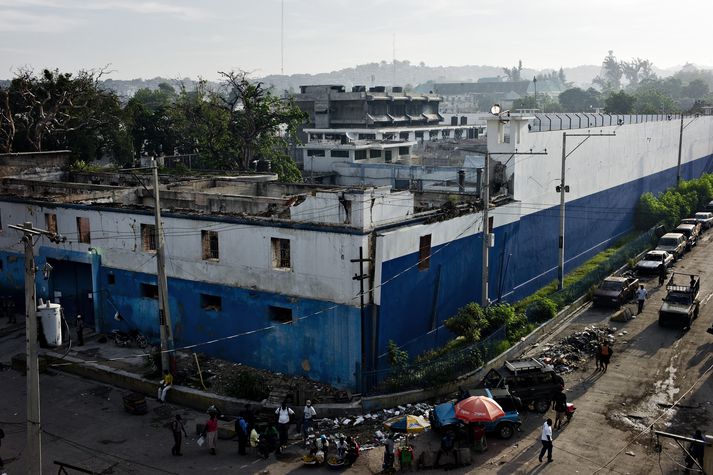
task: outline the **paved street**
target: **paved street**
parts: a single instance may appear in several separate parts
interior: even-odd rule
[[[555,434],[554,463],[538,464],[540,426],[548,415],[527,413],[523,431],[509,441],[489,440],[489,450],[483,454],[474,454],[474,465],[452,473],[527,474],[617,473],[622,474],[674,473],[683,457],[672,441],[664,440],[662,454],[652,452],[652,440],[647,432],[632,442],[635,435],[654,422],[656,428],[690,436],[696,428],[711,431],[713,383],[705,372],[712,364],[713,337],[705,332],[713,317],[710,299],[713,292],[713,277],[708,269],[713,256],[712,233],[708,233],[696,248],[675,265],[675,271],[701,274],[701,315],[689,332],[658,328],[657,313],[663,294],[654,278],[645,282],[651,295],[641,316],[627,323],[611,322],[618,332],[628,332],[616,338],[612,362],[606,374],[595,372],[593,366],[565,376],[568,398],[576,404],[577,412],[570,425]],[[161,406],[149,400],[150,413],[143,416],[131,416],[122,410],[121,390],[62,374],[51,373],[41,375],[42,396],[44,473],[57,473],[56,460],[107,473],[256,473],[268,469],[272,474],[314,471],[300,468],[298,447],[292,448],[282,461],[262,461],[253,456],[239,457],[234,441],[218,441],[218,455],[212,456],[193,442],[195,422],[203,420],[205,415],[169,405]],[[5,368],[0,374],[0,423],[7,434],[0,449],[8,474],[24,473],[22,452],[25,442],[25,376]],[[593,324],[607,324],[610,312],[586,308],[556,334],[549,337],[554,340]],[[172,457],[169,452],[172,442],[167,423],[176,412],[183,415],[190,434],[183,457]],[[17,332],[0,338],[0,362],[8,365],[11,355],[24,351],[23,334]],[[350,473],[375,473],[379,471],[383,448],[364,453]],[[417,440],[417,448],[439,445],[437,437],[428,433]],[[666,410],[676,401],[678,405],[675,411]]]

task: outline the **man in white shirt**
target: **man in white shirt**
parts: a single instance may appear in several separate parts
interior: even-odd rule
[[[276,409],[275,413],[278,419],[278,429],[280,440],[280,447],[282,448],[286,447],[288,439],[288,430],[291,417],[294,415],[294,411],[288,407],[286,401],[282,401],[284,402]]]
[[[636,293],[638,306],[638,310],[637,315],[641,313],[643,309],[645,301],[648,295],[648,293],[644,286],[645,285],[641,285],[639,289],[637,289]]]
[[[541,441],[543,446],[540,453],[539,458],[539,462],[542,462],[546,451],[548,455],[548,463],[552,462],[552,452],[553,448],[552,437],[552,419],[548,418],[544,425],[542,430]]]
[[[316,412],[315,408],[311,405],[311,401],[307,400],[305,406],[303,410],[303,419],[302,428],[303,442],[306,447],[307,436],[308,438],[310,428],[312,427],[313,418],[316,416]]]

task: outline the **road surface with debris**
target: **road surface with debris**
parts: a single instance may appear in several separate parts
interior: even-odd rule
[[[696,248],[677,263],[674,271],[701,274],[701,313],[690,331],[659,328],[656,315],[664,293],[653,279],[644,281],[650,294],[642,315],[627,322],[610,322],[611,311],[586,308],[530,350],[529,355],[561,356],[583,347],[579,357],[566,357],[565,377],[568,400],[575,403],[577,411],[571,423],[555,433],[553,464],[538,463],[540,429],[544,420],[554,414],[527,413],[521,432],[508,441],[489,438],[487,452],[473,454],[473,464],[451,472],[496,474],[529,473],[564,474],[618,473],[623,474],[674,473],[684,458],[672,441],[661,440],[663,451],[654,451],[656,439],[650,436],[649,427],[690,436],[697,427],[706,432],[713,418],[713,384],[708,376],[713,362],[713,336],[705,332],[713,319],[710,301],[713,290],[713,278],[708,269],[713,256],[712,233],[706,233]],[[45,473],[57,473],[56,460],[106,473],[258,473],[267,470],[272,474],[314,471],[300,467],[301,448],[295,444],[279,462],[272,456],[266,462],[254,456],[239,457],[235,441],[218,441],[218,455],[212,456],[195,444],[195,423],[205,420],[206,415],[149,400],[149,415],[132,416],[123,411],[121,400],[122,391],[86,380],[59,374],[42,374],[41,379],[43,427],[43,463]],[[0,373],[0,425],[7,434],[0,449],[8,474],[24,473],[22,456],[25,443],[25,376],[3,367]],[[586,358],[587,343],[582,343],[581,336],[597,327],[599,331],[608,326],[614,340],[612,361],[606,373],[594,371],[594,360]],[[189,434],[184,457],[171,457],[172,440],[167,424],[175,413],[183,414]],[[24,336],[20,331],[0,338],[0,362],[8,364],[11,356],[24,351]],[[383,449],[379,447],[364,453],[350,473],[376,473],[380,471]],[[426,447],[436,451],[440,439],[428,431],[414,440],[417,454]]]

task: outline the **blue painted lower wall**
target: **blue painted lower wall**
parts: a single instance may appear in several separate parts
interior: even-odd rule
[[[444,343],[454,336],[447,330],[439,327],[462,306],[473,301],[480,301],[481,277],[481,233],[432,248],[430,269],[423,271],[414,268],[383,286],[379,317],[378,340],[379,368],[388,364],[385,352],[388,341],[393,340],[414,355]],[[559,227],[559,207],[550,207],[521,217],[518,221],[495,229],[495,245],[490,254],[489,295],[491,300],[516,301],[531,294],[557,278]],[[565,272],[569,272],[632,230],[634,213],[639,197],[645,192],[660,192],[676,184],[676,168],[671,169],[566,203],[565,219]],[[382,263],[382,281],[386,281],[418,262],[418,252]],[[705,172],[713,173],[713,155],[682,165],[682,179],[696,178]],[[524,210],[537,209],[538,204],[522,203]]]
[[[201,344],[191,351],[291,375],[300,375],[344,388],[355,389],[357,384],[356,372],[361,362],[360,308],[323,301],[312,300],[180,279],[168,279],[169,302],[176,347]],[[83,288],[62,293],[63,304],[78,295],[85,299],[83,306],[95,304],[98,308],[96,326],[99,331],[109,332],[113,329],[127,330],[129,325],[138,329],[157,344],[159,339],[158,314],[158,299],[146,295],[156,283],[155,275],[102,267],[96,262],[91,267],[86,265],[86,253],[64,253],[63,261],[87,267],[87,274],[96,271],[93,298],[89,298]],[[24,309],[24,260],[21,254],[0,252],[3,268],[0,274],[0,286],[3,295],[14,295],[18,310]],[[292,323],[276,326],[273,319],[275,307],[292,311]],[[38,272],[37,296],[46,299],[53,295],[52,281],[44,281]],[[220,297],[220,310],[207,309],[205,296]],[[44,252],[36,257],[37,266],[41,268],[47,257]],[[113,316],[118,310],[127,323],[114,320]],[[229,339],[225,336],[255,332]],[[67,319],[72,323],[75,316],[67,314]],[[216,338],[221,341],[204,344]]]

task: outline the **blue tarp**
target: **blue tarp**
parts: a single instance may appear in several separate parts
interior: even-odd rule
[[[434,407],[434,425],[438,427],[447,426],[447,425],[456,424],[460,422],[455,416],[454,402],[447,402],[438,405]]]

